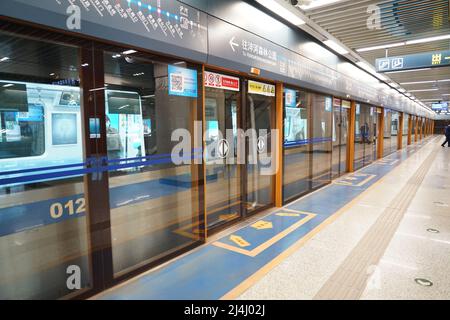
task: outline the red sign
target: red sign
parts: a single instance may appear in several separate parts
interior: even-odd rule
[[[205,86],[214,88],[225,89],[235,91],[239,91],[239,78],[230,76],[223,75],[221,74],[210,72],[205,71],[204,82]]]

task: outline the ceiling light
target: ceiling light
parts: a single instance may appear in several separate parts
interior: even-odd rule
[[[408,45],[413,44],[418,44],[423,43],[436,41],[450,39],[450,34],[448,35],[438,36],[426,38],[421,39],[411,40],[406,41],[407,46]]]
[[[4,62],[10,59],[9,57],[2,57],[4,58],[0,58],[0,62]]]
[[[88,63],[84,63],[80,65],[83,67],[86,67],[90,65]]]
[[[116,59],[121,57],[121,54],[116,54],[112,55],[112,58]]]
[[[422,71],[431,70],[431,68],[421,68],[419,69],[414,69],[406,70],[394,71],[384,72],[387,74],[401,73],[408,72]]]
[[[420,92],[433,91],[437,91],[440,89],[434,88],[430,89],[421,89],[413,90],[409,90],[409,92]]]
[[[358,52],[363,52],[377,50],[381,49],[385,49],[389,48],[402,46],[406,44],[405,42],[401,42],[399,43],[387,44],[383,45],[368,47],[357,49],[355,50]]]
[[[307,4],[301,4],[300,7],[301,9],[306,10],[312,9],[315,8],[322,6],[328,5],[343,0],[314,0],[316,1],[312,1],[305,3]]]
[[[408,82],[403,82],[399,84],[404,85],[420,84],[431,83],[435,83],[436,81],[437,80],[433,80],[429,81],[424,81]]]
[[[383,81],[387,81],[387,79],[385,76],[378,73],[377,73],[373,67],[366,63],[361,61],[360,61],[356,63],[358,66],[371,74],[379,79]]]
[[[123,52],[122,53],[122,54],[127,55],[132,54],[138,52],[135,50],[128,50]]]
[[[445,79],[441,80],[436,80],[439,82],[449,82],[450,80],[450,79]]]
[[[305,24],[305,21],[289,10],[275,1],[273,0],[255,0],[259,3],[268,9],[282,18],[297,26],[299,26]]]
[[[323,43],[338,53],[342,55],[349,53],[346,49],[334,41],[332,40],[327,40],[323,42]]]
[[[8,87],[14,86],[14,84],[8,83],[10,84],[6,84],[1,87],[7,88]]]

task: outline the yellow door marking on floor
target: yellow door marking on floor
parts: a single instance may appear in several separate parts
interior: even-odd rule
[[[252,228],[254,228],[258,230],[268,229],[272,229],[273,227],[273,226],[272,222],[270,222],[261,220],[251,225]]]
[[[359,177],[363,177],[367,176],[367,178],[357,184],[354,184],[348,181],[343,181],[346,180],[357,180],[357,179],[350,177],[343,178],[343,180],[339,180],[332,183],[334,184],[341,185],[358,187],[362,186],[367,183],[371,180],[377,176],[375,175],[370,174],[372,175],[365,174],[367,175],[358,175]]]
[[[282,261],[290,256],[321,231],[338,219],[342,214],[351,208],[366,195],[373,190],[374,187],[382,183],[385,179],[387,175],[386,175],[377,181],[367,189],[357,196],[343,207],[337,211],[307,234],[301,238],[295,243],[265,265],[244,281],[220,298],[220,300],[232,300],[237,298],[270,271],[282,262]],[[435,141],[437,139],[432,139],[427,144]],[[305,196],[305,198],[313,194],[315,193],[311,193]],[[294,211],[284,207],[283,210],[287,210]],[[398,168],[399,167],[392,169],[391,173]],[[367,169],[362,167],[360,170]],[[328,188],[326,187],[322,189]]]
[[[225,249],[243,254],[252,257],[256,256],[295,230],[316,216],[316,214],[311,213],[301,212],[306,216],[273,237],[252,250],[248,250],[236,247],[232,245],[218,241],[212,243],[212,245]]]
[[[239,216],[236,212],[234,213],[228,214],[224,214],[219,216],[219,220],[231,220]]]
[[[250,246],[250,243],[246,241],[246,240],[239,236],[235,235],[231,235],[230,238],[231,242],[232,241],[241,247],[245,247]]]
[[[301,214],[293,213],[277,213],[276,216],[285,217],[299,217],[300,215]]]
[[[370,175],[369,177],[364,180],[360,183],[355,186],[359,186],[358,187],[363,185],[367,183],[371,180],[377,176],[375,175]]]

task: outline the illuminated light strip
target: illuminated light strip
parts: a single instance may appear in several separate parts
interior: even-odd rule
[[[280,4],[273,0],[256,0],[257,2],[271,11],[280,17],[284,19],[297,26],[299,26],[305,24],[305,21],[304,21],[299,17]]]
[[[444,36],[439,36],[420,39],[412,40],[408,40],[404,42],[395,43],[376,46],[368,47],[357,49],[355,50],[358,52],[363,52],[389,48],[402,46],[407,45],[417,44],[430,42],[442,40],[450,39],[450,35],[442,35]]]
[[[395,43],[391,44],[383,45],[376,46],[363,48],[357,49],[355,50],[358,52],[363,52],[376,50],[383,49],[391,48],[396,47],[403,46],[407,43],[405,42],[401,42],[399,43]]]
[[[338,53],[342,55],[348,54],[350,52],[343,47],[334,41],[332,40],[325,40],[323,43],[327,46],[332,49]]]
[[[433,89],[423,89],[409,90],[409,92],[422,92],[433,91],[437,91],[440,89],[436,88],[431,88]]]

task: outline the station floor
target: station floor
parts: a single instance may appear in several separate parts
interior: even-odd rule
[[[441,137],[430,137],[380,160],[354,173],[343,176],[331,184],[281,208],[276,208],[258,215],[209,239],[208,243],[174,260],[93,297],[93,299],[283,299],[450,299],[450,148],[441,148]]]

